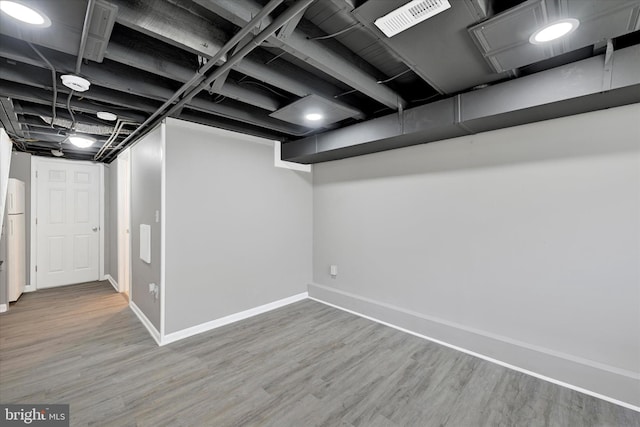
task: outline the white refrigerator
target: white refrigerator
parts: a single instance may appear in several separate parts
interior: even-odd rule
[[[10,178],[8,183],[7,204],[7,222],[5,231],[7,234],[7,251],[6,260],[7,280],[9,301],[12,302],[16,301],[24,291],[26,284],[26,245],[25,222],[25,182],[16,179]]]

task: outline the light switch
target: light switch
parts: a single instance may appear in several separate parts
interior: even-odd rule
[[[155,212],[155,222],[158,223],[160,222],[160,212],[161,211],[157,210]]]
[[[331,265],[330,268],[330,275],[335,278],[337,276],[338,272],[338,270],[337,265]]]

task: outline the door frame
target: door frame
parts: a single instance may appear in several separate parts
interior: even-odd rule
[[[30,273],[30,282],[25,288],[25,292],[32,292],[38,289],[36,268],[37,264],[37,244],[38,240],[36,218],[37,218],[38,182],[38,174],[39,166],[45,162],[49,163],[70,164],[68,163],[90,165],[99,167],[99,193],[98,197],[99,203],[99,234],[98,257],[99,267],[98,280],[104,280],[105,276],[104,272],[105,246],[105,191],[104,184],[105,178],[104,165],[100,163],[88,161],[75,161],[64,159],[58,159],[45,157],[31,156],[31,177],[30,196],[31,202],[30,213],[31,217],[30,226],[31,229],[29,265]]]

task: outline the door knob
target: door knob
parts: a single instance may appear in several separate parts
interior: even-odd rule
[[[93,232],[97,232],[98,231],[98,227],[93,227],[92,230]]]

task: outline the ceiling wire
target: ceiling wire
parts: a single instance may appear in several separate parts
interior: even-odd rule
[[[245,81],[241,80],[237,82],[240,84],[250,84],[258,86],[268,90],[277,95],[284,98],[289,98],[289,97],[273,89],[268,86],[258,82],[247,80]]]
[[[440,96],[440,94],[435,94],[424,98],[412,100],[409,101],[411,102],[420,102],[429,100],[434,98]]]
[[[286,52],[284,51],[274,57],[270,59],[266,62],[265,61],[265,65],[267,65],[284,55]]]
[[[69,129],[69,130],[73,131],[75,129],[76,125],[76,119],[71,107],[70,102],[75,91],[71,90],[67,99],[66,106],[72,120],[72,123]]]
[[[334,33],[328,35],[316,37],[311,38],[307,37],[308,40],[324,40],[332,38],[342,34],[349,31],[359,25],[358,23],[355,23],[345,28],[344,29]]]
[[[51,69],[52,81],[53,96],[52,107],[52,116],[55,121],[56,115],[57,93],[57,89],[56,72],[55,68],[49,60],[31,43],[27,42],[28,44],[34,51],[47,65]],[[53,120],[51,126],[53,129]]]
[[[411,69],[408,69],[404,71],[395,75],[394,76],[384,80],[380,80],[375,83],[379,84],[383,84],[391,81],[411,71]]]
[[[357,92],[356,88],[342,93],[338,94],[334,96],[334,99],[336,99],[338,98],[352,93]]]
[[[88,99],[86,101],[90,103],[101,107],[107,109],[129,110],[131,110],[131,108],[130,107],[126,107],[118,106],[114,104],[105,104]]]

